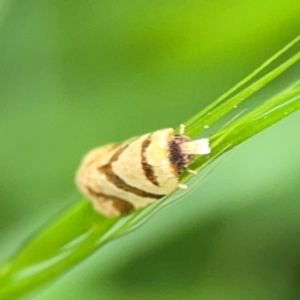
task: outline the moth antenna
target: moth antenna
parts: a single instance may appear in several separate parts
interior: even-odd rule
[[[179,145],[184,153],[194,155],[202,155],[209,154],[211,151],[211,149],[209,145],[209,140],[206,138],[201,139],[192,141],[185,142]]]
[[[194,170],[192,170],[188,168],[186,168],[186,170],[189,174],[196,175],[198,174],[198,172]]]

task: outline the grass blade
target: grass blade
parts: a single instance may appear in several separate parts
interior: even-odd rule
[[[94,212],[88,200],[82,199],[45,227],[41,229],[8,261],[3,263],[0,269],[0,299],[12,299],[17,298],[56,278],[81,261],[100,247],[115,238],[131,231],[139,226],[156,212],[174,199],[174,196],[168,196],[141,210],[136,211],[126,217],[111,219],[100,216]],[[212,147],[212,153],[208,156],[198,157],[193,164],[193,168],[202,170],[224,153],[300,108],[300,92],[299,81],[269,99],[264,99],[259,106],[227,123],[210,136]],[[272,62],[280,55],[284,53],[299,41],[299,36],[259,68],[201,112],[186,123],[188,135],[194,136],[200,133],[205,124],[213,124],[231,110],[236,105],[246,100],[254,93],[269,83],[300,60],[300,51],[279,66],[260,78],[226,101],[223,100],[250,80]],[[185,181],[189,179],[189,175],[184,174],[181,180]]]

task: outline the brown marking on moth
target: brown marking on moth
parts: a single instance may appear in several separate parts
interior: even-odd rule
[[[157,178],[155,175],[153,167],[148,163],[147,156],[147,149],[151,143],[151,138],[152,134],[151,134],[143,141],[142,145],[141,156],[141,160],[142,168],[144,172],[146,178],[152,183],[157,186],[159,186],[159,181],[158,183]]]
[[[193,159],[194,155],[184,153],[179,145],[185,142],[192,140],[188,137],[183,135],[175,135],[169,142],[169,156],[170,164],[178,176],[187,166]]]
[[[99,203],[103,202],[102,208],[104,207],[108,208],[110,205],[112,209],[116,211],[115,214],[117,215],[122,214],[120,215],[126,214],[133,210],[134,206],[132,204],[125,200],[114,196],[108,195],[94,191],[91,187],[87,187],[88,193],[92,196],[94,197],[97,202],[96,205],[98,204],[100,206],[101,204]]]
[[[117,187],[125,191],[129,192],[138,196],[147,198],[158,199],[162,198],[164,195],[155,194],[147,192],[143,190],[139,189],[127,184],[127,183],[113,172],[112,167],[112,163],[118,160],[119,157],[122,153],[128,146],[130,144],[128,144],[123,147],[119,147],[121,148],[115,152],[110,161],[107,165],[98,168],[99,171],[106,175],[107,180],[114,184]]]

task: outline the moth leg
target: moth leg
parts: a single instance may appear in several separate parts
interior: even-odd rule
[[[194,170],[192,170],[188,168],[186,168],[186,170],[189,174],[196,175],[198,174],[198,172]]]
[[[178,188],[182,189],[186,189],[189,187],[187,185],[183,184],[178,184]]]

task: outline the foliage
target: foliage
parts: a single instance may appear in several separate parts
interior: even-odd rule
[[[0,270],[0,296],[14,298],[23,295],[63,274],[67,270],[110,241],[135,229],[160,209],[173,201],[176,195],[170,195],[148,207],[121,218],[109,219],[94,213],[87,199],[82,199],[49,224],[37,231],[19,250],[11,259],[3,264]],[[300,60],[300,51],[293,54],[281,64],[270,70],[266,69],[274,64],[279,56],[293,50],[293,46],[298,46],[299,36],[241,82],[186,122],[187,135],[194,137],[204,132],[204,128],[208,126],[214,128],[209,136],[212,148],[211,155],[197,158],[192,167],[198,170],[203,170],[224,153],[292,113],[300,108],[300,87],[298,78],[287,83],[285,88],[281,89],[271,96],[263,96],[257,105],[253,105],[250,97],[272,82]],[[189,181],[189,176],[184,174],[182,181]],[[245,103],[245,107],[240,110],[236,108]],[[229,113],[229,118],[223,120]],[[261,75],[262,70],[266,73]],[[202,176],[201,172],[198,176]]]

